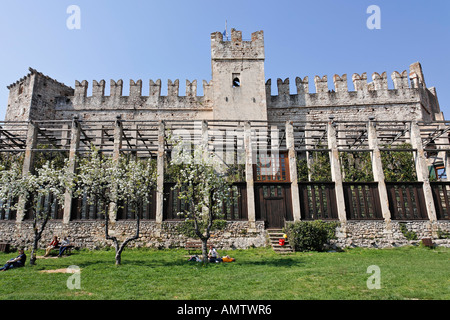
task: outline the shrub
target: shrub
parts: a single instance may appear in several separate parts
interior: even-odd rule
[[[336,239],[335,230],[338,225],[339,227],[339,222],[328,222],[320,220],[313,221],[299,221],[287,224],[285,228],[285,232],[296,251],[324,251],[325,245],[332,239]]]
[[[330,182],[332,181],[331,174],[331,169],[329,156],[328,151],[320,151],[316,152],[311,152],[310,164],[308,168],[308,159],[297,159],[297,167],[298,177],[299,181],[305,181]]]
[[[358,152],[354,153],[346,152],[340,152],[340,159],[342,170],[343,178],[344,182],[363,182],[374,181],[372,169],[371,152]]]
[[[439,228],[437,232],[438,239],[449,239],[450,237],[450,232],[443,231]]]
[[[408,151],[395,151],[395,149],[410,149],[412,148],[411,144],[406,143],[396,146],[387,145],[382,148],[391,149],[394,151],[385,151],[381,152],[381,158],[386,182],[387,181],[402,182],[417,181],[417,176],[415,170],[414,157],[412,152]]]
[[[400,230],[407,240],[416,240],[418,239],[417,234],[413,231],[409,231],[407,228],[406,223],[399,223]]]

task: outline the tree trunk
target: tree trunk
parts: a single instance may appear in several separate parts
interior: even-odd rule
[[[194,223],[195,232],[199,238],[202,242],[202,260],[205,265],[209,260],[208,257],[208,252],[207,243],[210,237],[210,233],[212,225],[213,219],[211,204],[208,209],[208,219],[206,229],[206,234],[202,234],[199,227],[199,221],[197,220],[197,216],[195,213],[195,208],[193,200],[191,198],[191,213]],[[211,197],[210,193],[209,198],[210,202],[208,203],[212,203]]]
[[[205,239],[202,239],[202,261],[204,264],[208,263],[209,259],[208,258],[208,252],[207,243],[208,239],[207,238],[203,238]]]
[[[33,242],[33,245],[32,250],[30,256],[30,265],[35,265],[36,259],[36,253],[38,245],[37,243],[39,240],[35,238]]]
[[[47,214],[43,217],[43,221],[40,230],[38,230],[38,219],[37,214],[35,211],[34,216],[33,227],[35,236],[34,237],[33,245],[30,260],[30,265],[35,265],[36,263],[36,253],[38,249],[38,245],[41,238],[44,230],[49,219],[49,215]]]
[[[136,214],[136,231],[135,235],[131,237],[126,239],[122,244],[118,250],[116,250],[116,265],[120,265],[121,263],[121,255],[124,249],[127,245],[128,243],[137,239],[141,236],[139,236],[140,230],[140,219],[139,214]]]
[[[110,236],[108,230],[109,219],[107,215],[105,213],[105,235],[107,240],[110,240],[114,241],[116,254],[115,255],[115,264],[120,266],[121,262],[121,255],[124,249],[128,243],[139,238],[140,228],[140,219],[139,214],[136,214],[136,231],[135,235],[129,238],[127,238],[119,247],[119,243],[116,237]],[[135,212],[137,212],[136,209],[135,207]]]
[[[120,249],[116,251],[115,260],[115,264],[118,265],[116,266],[121,265],[121,257],[122,249]]]
[[[111,240],[113,241],[116,253],[116,258],[115,256],[116,263],[117,264],[115,265],[120,264],[120,255],[119,258],[119,263],[118,262],[117,252],[119,251],[119,247],[117,238],[109,235],[109,213],[107,212],[105,212],[105,236],[106,240]]]

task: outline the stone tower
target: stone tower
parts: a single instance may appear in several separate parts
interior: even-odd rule
[[[5,121],[25,121],[32,120],[51,120],[55,119],[55,102],[58,97],[68,97],[74,95],[74,90],[70,87],[51,78],[42,74],[34,69],[29,68],[29,74],[7,87],[10,90],[9,95]]]
[[[222,33],[216,32],[211,34],[211,51],[213,95],[214,107],[213,118],[224,120],[230,119],[249,120],[267,120],[266,94],[265,83],[264,62],[265,58],[264,47],[264,38],[263,31],[259,31],[252,33],[251,41],[242,41],[242,32],[231,28],[231,41],[224,41]]]

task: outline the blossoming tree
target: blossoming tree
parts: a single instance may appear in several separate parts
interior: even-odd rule
[[[29,264],[34,265],[36,261],[36,252],[43,232],[51,215],[50,210],[45,210],[43,201],[39,201],[43,197],[48,197],[50,194],[63,208],[64,204],[64,195],[67,188],[71,188],[73,181],[73,176],[68,169],[68,162],[66,161],[62,167],[55,165],[54,161],[47,161],[43,166],[37,169],[35,173],[27,173],[23,175],[19,162],[13,162],[8,168],[3,166],[0,169],[0,197],[4,204],[6,199],[16,199],[21,197],[21,201],[14,205],[17,209],[18,205],[24,204],[25,210],[31,211],[33,219],[33,226],[34,236],[32,250]]]
[[[202,242],[202,250],[203,262],[207,263],[207,243],[211,236],[211,232],[214,221],[223,217],[223,206],[229,204],[231,191],[231,184],[227,181],[225,173],[219,170],[220,166],[213,153],[208,152],[205,148],[189,144],[188,148],[182,141],[174,142],[175,147],[170,164],[170,170],[175,183],[174,189],[178,189],[178,198],[186,203],[184,212],[178,213],[186,217],[186,221],[192,221],[194,226],[194,231],[196,235]]]
[[[116,160],[110,157],[100,154],[97,149],[92,149],[91,153],[85,158],[80,161],[77,178],[77,187],[75,192],[75,196],[85,195],[87,199],[88,203],[92,204],[98,201],[103,204],[99,214],[104,215],[105,223],[105,239],[113,241],[116,252],[115,259],[116,265],[121,265],[121,255],[124,249],[130,242],[139,238],[140,218],[138,212],[138,206],[140,201],[147,198],[152,189],[156,186],[156,169],[153,161],[149,160],[133,159],[127,159],[122,155]],[[117,237],[110,234],[109,227],[110,216],[108,211],[112,204],[116,208],[120,201],[124,201],[129,204],[136,218],[136,230],[135,234],[127,238],[121,243]]]

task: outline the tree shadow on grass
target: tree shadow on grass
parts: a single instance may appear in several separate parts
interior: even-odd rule
[[[156,268],[163,267],[174,267],[197,266],[202,266],[203,262],[188,261],[191,255],[182,255],[177,253],[168,256],[162,255],[157,255],[153,256],[143,251],[141,256],[131,255],[128,258],[126,252],[122,256],[122,263],[119,267],[127,267],[131,266]],[[300,266],[305,263],[298,256],[286,255],[263,255],[241,254],[236,255],[236,261],[232,262],[208,263],[205,265],[208,267],[221,266],[219,265],[230,266],[236,265],[243,266],[263,266],[287,268]],[[92,256],[80,256],[79,262],[75,254],[59,259],[51,259],[43,269],[47,269],[53,267],[58,267],[64,264],[76,265],[83,269],[92,267],[96,268],[107,267],[115,267],[114,252],[111,250],[111,255],[98,257]],[[233,257],[235,256],[231,253],[229,254]]]
[[[290,267],[299,266],[303,264],[303,262],[298,260],[299,259],[294,259],[285,257],[281,258],[273,258],[265,260],[240,260],[232,263],[238,263],[242,265],[264,266],[265,265],[275,267]]]
[[[76,265],[83,269],[83,268],[99,266],[99,267],[114,266],[119,268],[122,267],[128,267],[132,266],[139,267],[157,268],[162,267],[184,267],[188,266],[203,267],[212,267],[229,266],[231,267],[235,265],[244,266],[265,266],[287,268],[302,266],[303,262],[295,259],[284,257],[272,258],[266,260],[256,259],[258,260],[246,259],[239,259],[233,262],[222,262],[216,263],[208,262],[204,266],[202,262],[188,261],[188,259],[182,259],[164,260],[158,259],[152,260],[134,259],[128,260],[123,258],[121,266],[116,266],[114,260],[108,261],[103,260],[99,261],[85,261],[78,263],[75,262]]]

